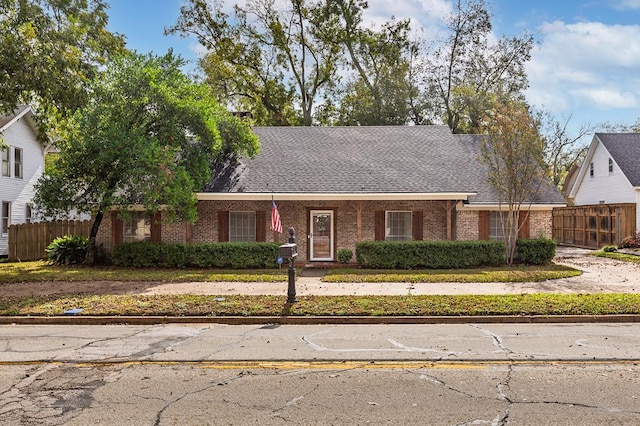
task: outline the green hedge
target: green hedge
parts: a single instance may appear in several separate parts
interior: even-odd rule
[[[112,260],[115,265],[130,267],[167,267],[178,268],[191,267],[245,269],[252,268],[277,268],[278,244],[274,243],[230,243],[175,244],[139,242],[116,245],[114,249]]]
[[[518,239],[516,243],[518,259],[521,263],[532,264],[545,264],[551,262],[555,255],[556,251],[556,243],[554,239],[540,238],[535,239]]]
[[[371,241],[358,243],[356,247],[356,259],[358,263],[368,268],[389,269],[429,268],[436,269],[457,269],[481,266],[496,266],[504,263],[505,246],[501,241],[411,241],[401,242]]]

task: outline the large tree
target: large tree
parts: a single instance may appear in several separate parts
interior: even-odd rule
[[[104,213],[110,209],[125,210],[134,205],[142,205],[149,214],[163,208],[163,219],[170,220],[195,220],[195,192],[199,190],[211,179],[212,163],[226,155],[255,155],[258,150],[258,142],[246,123],[223,110],[209,97],[209,89],[203,85],[194,83],[180,71],[183,61],[170,52],[162,57],[129,55],[115,61],[97,77],[92,86],[92,100],[73,116],[74,126],[63,137],[60,154],[55,167],[38,181],[35,201],[43,215],[51,217],[62,215],[74,208],[81,212],[91,213],[94,218],[86,262],[93,263],[95,254],[95,239]]]
[[[481,161],[487,166],[489,182],[498,194],[500,207],[502,232],[506,246],[505,257],[508,264],[513,263],[518,235],[524,221],[519,216],[528,214],[522,207],[533,202],[546,178],[546,171],[544,165],[544,143],[539,131],[540,123],[530,111],[526,104],[518,100],[508,99],[495,102],[483,123],[483,135],[481,149]]]
[[[408,124],[412,115],[412,103],[417,98],[416,89],[411,83],[411,76],[413,61],[418,52],[418,44],[411,41],[410,20],[396,21],[392,19],[384,24],[378,29],[366,27],[363,21],[363,13],[368,6],[367,1],[355,0],[332,0],[325,3],[324,12],[327,21],[332,22],[333,30],[332,37],[333,43],[341,47],[343,54],[342,61],[349,78],[333,101],[337,104],[338,115],[337,123],[345,125],[387,125]]]
[[[88,100],[87,87],[97,72],[98,67],[114,55],[122,53],[124,49],[124,41],[121,36],[112,34],[106,29],[108,20],[107,3],[103,0],[0,0],[0,112],[12,111],[18,104],[32,104],[38,108],[37,118],[45,131],[49,127],[47,121],[74,111]]]
[[[455,9],[447,21],[449,36],[445,43],[434,51],[426,79],[430,98],[436,101],[435,120],[441,119],[455,133],[477,133],[481,127],[480,121],[486,112],[492,106],[495,96],[524,99],[522,93],[528,84],[524,66],[530,58],[530,51],[533,46],[533,38],[527,34],[521,37],[502,37],[496,42],[492,41],[491,34],[492,30],[491,17],[484,0],[455,0]]]
[[[323,18],[319,3],[307,0],[288,0],[277,5],[273,0],[262,1],[250,0],[245,7],[236,5],[231,16],[223,12],[223,1],[188,0],[181,8],[181,14],[176,25],[168,29],[168,33],[178,33],[182,35],[195,35],[207,51],[201,62],[201,66],[220,100],[237,108],[247,107],[255,113],[259,124],[287,125],[301,123],[305,125],[312,125],[312,111],[318,95],[333,82],[335,76],[338,48],[330,42],[331,23]],[[297,108],[300,113],[292,114]]]

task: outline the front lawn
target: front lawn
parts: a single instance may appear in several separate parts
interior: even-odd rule
[[[0,283],[30,282],[111,281],[144,282],[287,282],[287,269],[263,270],[175,269],[107,267],[54,266],[42,261],[29,262],[7,263],[0,264]],[[458,270],[404,270],[398,271],[342,268],[329,271],[323,280],[327,282],[534,282],[580,275],[580,271],[564,266],[551,264],[542,266],[512,266],[479,268]]]
[[[109,295],[8,298],[0,297],[0,316],[58,316],[73,308],[83,308],[78,316],[273,316],[458,316],[519,315],[581,315],[640,314],[640,294],[557,294],[540,293],[513,295],[438,295],[416,296],[308,296],[300,297],[298,302],[291,305],[287,304],[285,296],[243,296],[159,295],[155,296],[141,295]]]

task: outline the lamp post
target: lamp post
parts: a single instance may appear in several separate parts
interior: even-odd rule
[[[289,230],[289,236],[288,243],[279,246],[279,253],[280,257],[289,259],[288,280],[287,303],[293,303],[297,302],[296,296],[295,279],[295,259],[297,256],[297,245],[295,242],[295,231],[292,226]]]

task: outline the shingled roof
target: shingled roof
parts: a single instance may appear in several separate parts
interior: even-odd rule
[[[4,130],[7,125],[17,119],[30,112],[31,112],[31,107],[28,105],[22,105],[17,107],[13,112],[5,115],[0,115],[0,131]]]
[[[410,200],[410,194],[458,194],[460,200],[469,197],[469,202],[480,203],[498,202],[497,195],[487,182],[486,168],[479,162],[479,137],[470,135],[453,135],[446,125],[425,126],[313,127],[257,127],[252,130],[258,135],[261,145],[260,154],[254,159],[243,159],[237,164],[226,164],[218,170],[211,184],[204,188],[204,193],[254,193],[357,194],[407,194]],[[545,203],[564,203],[564,199],[555,188],[548,188],[536,202]]]
[[[630,182],[633,187],[640,187],[640,134],[636,133],[596,133],[596,137],[600,140]]]

